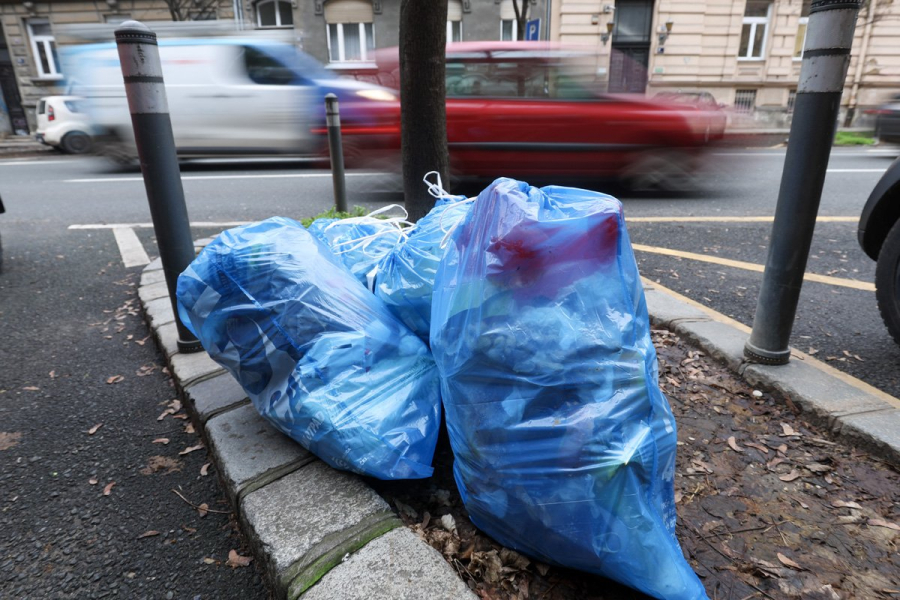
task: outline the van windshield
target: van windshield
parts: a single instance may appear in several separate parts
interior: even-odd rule
[[[256,47],[256,49],[273,57],[280,61],[281,63],[290,68],[303,78],[316,80],[335,79],[339,76],[327,69],[315,59],[307,54],[289,45],[273,45],[261,45]]]

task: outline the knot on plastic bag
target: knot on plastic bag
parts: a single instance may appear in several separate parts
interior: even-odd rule
[[[408,221],[408,213],[403,206],[396,204],[391,204],[359,217],[353,217],[335,221],[326,226],[322,231],[326,231],[338,225],[344,226],[357,224],[362,225],[373,225],[379,228],[376,232],[366,236],[334,243],[333,252],[338,255],[357,250],[361,250],[368,255],[368,248],[373,241],[385,235],[397,235],[397,241],[405,240],[408,236],[407,229],[415,224]],[[396,208],[403,213],[397,216],[377,218],[378,216],[387,213]]]
[[[476,198],[467,198],[450,194],[443,188],[440,174],[436,171],[430,171],[423,176],[423,181],[428,187],[428,193],[438,200],[443,199],[454,201],[456,203],[469,203],[474,202]],[[461,219],[456,221],[453,226],[448,229],[444,227],[443,221],[447,211],[444,211],[441,215],[439,224],[441,229],[445,234],[440,243],[440,248],[444,248],[455,229],[459,226]],[[435,176],[436,182],[428,181],[431,175]]]

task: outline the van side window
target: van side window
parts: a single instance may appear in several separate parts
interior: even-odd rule
[[[289,85],[297,78],[294,72],[274,58],[253,47],[245,46],[243,54],[247,74],[250,80],[260,85]]]

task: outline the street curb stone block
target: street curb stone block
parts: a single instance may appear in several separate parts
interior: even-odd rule
[[[169,293],[166,281],[159,282],[140,287],[138,293],[142,304],[147,305],[150,301],[162,298],[169,298]]]
[[[240,507],[242,521],[258,552],[268,565],[266,572],[270,576],[277,597],[294,600],[342,560],[344,556],[357,550],[373,539],[401,525],[384,500],[356,476],[334,470],[322,462],[316,461],[258,490],[246,495]]]
[[[236,507],[245,495],[258,489],[314,460],[313,455],[297,443],[277,430],[262,417],[252,405],[245,405],[214,417],[206,424],[206,431],[213,453],[217,456],[220,472],[226,484],[226,489],[233,503]]]
[[[174,321],[160,325],[155,329],[156,337],[159,346],[168,359],[179,351],[177,346],[178,334],[177,327]]]
[[[422,541],[405,526],[391,531],[372,541],[327,574],[300,598],[304,600],[474,600],[478,597],[472,592],[436,550]]]
[[[175,317],[169,297],[165,297],[156,299],[145,303],[144,308],[145,313],[150,320],[151,327],[158,328],[167,323],[174,323]]]
[[[160,271],[163,269],[162,265],[161,258],[158,257],[153,260],[144,268],[144,272],[153,271]]]
[[[900,411],[892,408],[887,410],[844,416],[838,419],[841,435],[854,441],[861,446],[873,452],[874,455],[882,457],[896,465],[900,463]]]
[[[191,402],[201,424],[205,424],[212,417],[237,406],[245,404],[250,401],[240,384],[227,372],[184,387],[185,396]]]
[[[750,384],[773,388],[786,396],[802,410],[805,419],[833,430],[839,430],[836,421],[850,415],[892,408],[885,402],[867,394],[837,378],[826,375],[822,371],[795,358],[785,365],[775,366],[748,364],[743,373],[743,378]]]
[[[671,327],[675,332],[701,348],[710,356],[725,363],[733,371],[737,372],[743,361],[744,345],[750,336],[731,325],[714,321],[673,321]]]
[[[710,321],[709,315],[700,309],[689,304],[678,300],[662,292],[656,290],[648,286],[645,290],[645,297],[651,321],[654,325],[669,328],[673,327],[673,322],[689,320],[700,321]]]
[[[206,352],[199,353],[179,354],[173,355],[170,360],[174,376],[183,388],[190,384],[201,380],[223,371],[223,368],[212,360]]]
[[[165,276],[164,271],[160,270],[156,270],[150,271],[145,270],[142,274],[140,282],[140,286],[147,286],[161,282],[165,282]]]

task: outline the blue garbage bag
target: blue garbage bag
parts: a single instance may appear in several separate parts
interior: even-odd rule
[[[435,277],[430,342],[440,374],[445,417],[455,459],[454,476],[472,522],[501,543],[542,561],[603,575],[655,597],[670,600],[706,599],[703,586],[684,558],[674,534],[675,521],[674,484],[676,437],[674,417],[658,386],[657,362],[642,288],[619,201],[592,191],[552,186],[540,189],[509,179],[498,179],[479,195],[467,217],[455,231]]]
[[[440,198],[433,209],[410,229],[407,237],[399,242],[379,263],[376,271],[374,294],[384,301],[390,311],[427,343],[430,331],[432,295],[435,274],[444,250],[442,244],[446,235],[468,212],[471,206],[464,196]]]
[[[241,383],[260,415],[332,466],[381,479],[425,478],[432,474],[431,464],[440,425],[439,383],[436,368],[426,345],[388,312],[383,303],[361,285],[321,242],[295,221],[277,217],[224,232],[205,248],[179,277],[177,290],[178,314],[214,360],[226,368]]]
[[[402,218],[378,218],[374,216],[391,209],[395,205],[391,205],[362,217],[343,219],[320,218],[313,221],[307,229],[328,247],[361,283],[371,290],[374,283],[375,267],[405,236],[402,225],[406,223]]]

